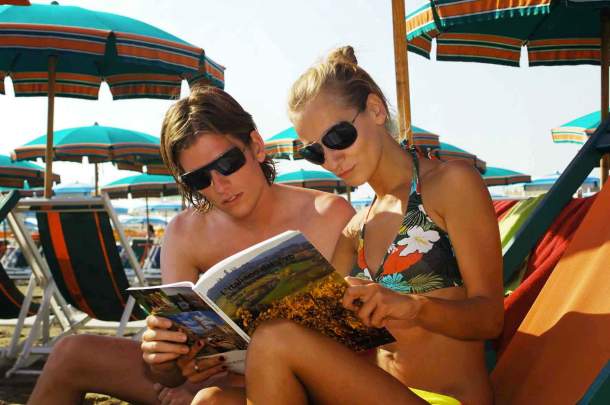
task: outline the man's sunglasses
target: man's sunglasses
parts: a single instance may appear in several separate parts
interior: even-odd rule
[[[182,174],[181,177],[182,182],[192,190],[199,190],[204,189],[210,186],[212,181],[211,171],[214,170],[224,176],[231,175],[244,166],[246,158],[242,150],[235,146],[227,151],[210,163],[204,166],[190,172]]]
[[[357,130],[353,124],[361,111],[358,112],[351,122],[343,121],[334,125],[325,132],[320,141],[309,144],[299,149],[299,152],[303,158],[317,165],[322,165],[325,161],[323,145],[330,149],[337,150],[342,150],[351,146],[356,140],[358,135]]]

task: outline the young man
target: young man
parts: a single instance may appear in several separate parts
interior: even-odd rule
[[[227,93],[211,87],[193,89],[190,96],[175,103],[166,114],[162,128],[161,149],[164,160],[177,181],[183,194],[194,206],[177,215],[167,227],[164,238],[161,262],[162,282],[196,281],[199,275],[220,260],[263,240],[289,229],[299,229],[325,257],[330,259],[339,235],[354,212],[350,205],[340,197],[321,192],[272,184],[275,173],[272,162],[265,156],[263,142],[250,115]],[[221,380],[225,385],[240,385],[241,377],[227,376],[220,361],[192,360],[194,351],[184,346],[181,334],[169,331],[169,320],[150,316],[142,344],[132,340],[88,335],[69,336],[58,342],[48,360],[28,403],[65,404],[79,403],[86,392],[104,393],[130,402],[143,403],[177,403],[186,396],[187,400],[202,387]],[[181,386],[180,390],[162,386]]]

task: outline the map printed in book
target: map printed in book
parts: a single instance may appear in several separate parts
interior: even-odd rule
[[[203,339],[206,343],[197,357],[217,356],[222,353],[230,370],[243,373],[246,348],[256,327],[266,320],[277,319],[288,319],[322,333],[356,351],[367,350],[395,341],[387,330],[367,327],[353,313],[342,306],[341,302],[347,283],[299,231],[287,231],[244,250],[216,264],[203,274],[195,285],[189,282],[177,283],[151,287],[129,288],[130,292],[147,312],[171,319],[174,323],[174,328],[185,332],[189,338],[187,344]]]

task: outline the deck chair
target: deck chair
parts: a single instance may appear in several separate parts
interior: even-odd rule
[[[7,274],[1,262],[0,263],[0,319],[17,319],[13,334],[18,336],[21,334],[25,317],[35,315],[39,309],[39,305],[32,302],[33,295],[35,284],[35,279],[33,275],[30,278],[25,295],[24,296]],[[19,200],[19,193],[12,192],[5,195],[0,195],[0,222],[6,219],[7,215],[16,205]],[[12,346],[15,343],[11,342],[11,345],[3,349],[2,353],[3,357],[8,357],[9,353],[13,351]]]
[[[605,187],[599,192],[562,257],[540,292],[536,300],[507,347],[491,375],[497,404],[545,403],[556,404],[594,403],[600,399],[599,395],[607,394],[608,366],[610,355],[610,224],[607,217],[610,204],[610,187]],[[601,403],[610,403],[610,399],[606,397]]]
[[[44,346],[51,342],[49,328],[51,321],[58,323],[61,329],[60,335],[70,330],[76,323],[72,318],[72,314],[67,304],[56,288],[49,275],[45,274],[43,269],[37,266],[32,267],[25,296],[20,292],[5,271],[2,265],[0,265],[0,282],[2,313],[0,318],[9,320],[7,324],[14,327],[12,336],[9,345],[1,350],[3,362],[13,360],[22,347],[35,339],[41,338],[37,343]],[[20,199],[20,195],[16,190],[0,196],[0,219],[8,218],[10,224],[13,229],[20,224],[25,227],[23,221],[12,212]],[[27,315],[36,315],[36,321],[31,325],[31,329],[37,329],[35,334],[30,333],[25,341],[20,341],[20,336],[26,325],[26,319]],[[43,290],[41,304],[32,303],[33,291],[37,285]],[[33,256],[25,254],[27,260],[33,263]],[[36,250],[34,244],[31,250]]]
[[[108,198],[105,196],[100,198],[74,199],[28,199],[20,201],[17,210],[22,211],[28,210],[36,212],[41,242],[44,254],[44,262],[39,265],[47,267],[58,289],[67,302],[87,315],[80,322],[81,329],[90,319],[119,322],[116,332],[117,336],[123,336],[128,320],[142,320],[147,315],[135,303],[134,299],[125,291],[130,285],[121,262],[111,226],[112,222],[127,253],[136,276],[133,285],[144,285],[145,281],[138,262],[126,242],[127,240]],[[25,345],[9,375],[18,371],[22,365],[22,361],[34,353],[48,354],[49,350],[45,349],[40,351],[30,345]],[[27,240],[29,235],[25,229],[17,229],[19,236]]]

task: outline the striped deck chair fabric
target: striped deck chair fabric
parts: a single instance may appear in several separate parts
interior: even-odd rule
[[[59,290],[67,301],[93,318],[108,321],[120,321],[129,296],[125,291],[129,286],[115,241],[107,212],[87,206],[61,206],[49,205],[35,208],[44,254]],[[131,315],[132,320],[142,319],[146,316],[139,307],[135,306]]]
[[[20,313],[25,297],[8,276],[2,264],[0,262],[0,319],[14,319],[19,317]],[[19,200],[19,194],[14,192],[4,195],[0,195],[0,223],[4,220],[11,209],[14,208]],[[31,304],[28,310],[28,315],[33,315],[38,311],[38,304]]]
[[[559,262],[545,284],[524,320],[506,348],[492,374],[496,404],[575,404],[582,400],[606,365],[610,356],[610,224],[607,217],[610,204],[610,187],[604,187],[597,195]]]

